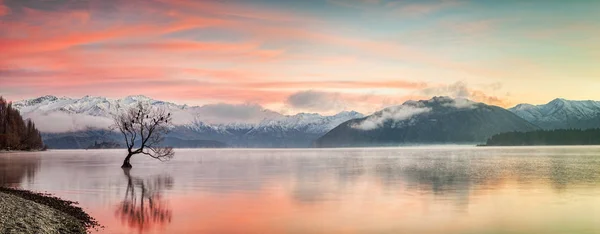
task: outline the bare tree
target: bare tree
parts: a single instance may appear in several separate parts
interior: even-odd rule
[[[144,154],[161,161],[165,161],[170,160],[174,155],[173,147],[162,147],[158,145],[164,140],[164,136],[169,132],[172,125],[171,114],[160,108],[154,108],[147,103],[139,102],[135,106],[123,111],[117,106],[117,112],[113,117],[114,122],[113,129],[117,129],[122,133],[127,147],[128,153],[123,163],[122,168],[131,168],[130,159],[134,154]]]

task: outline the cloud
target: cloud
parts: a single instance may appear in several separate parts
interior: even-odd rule
[[[254,59],[264,57],[273,57],[284,53],[284,51],[278,50],[270,50],[260,49],[260,44],[253,42],[231,43],[209,42],[188,41],[182,40],[172,40],[170,41],[137,43],[124,43],[118,44],[114,43],[110,44],[102,45],[103,50],[110,50],[122,52],[133,51],[173,52],[184,52],[188,53],[192,52],[201,53],[212,55],[216,54],[241,56],[250,57]]]
[[[78,131],[87,129],[92,128],[107,129],[112,124],[112,120],[107,117],[102,117],[78,114],[72,114],[56,112],[47,114],[31,113],[24,116],[25,118],[29,118],[36,123],[36,127],[42,132],[54,133],[61,132]]]
[[[441,0],[434,3],[421,3],[407,4],[405,5],[401,2],[392,2],[387,6],[399,6],[396,11],[397,12],[402,15],[409,16],[418,16],[425,15],[437,12],[442,10],[460,5],[461,3],[457,1],[453,0]]]
[[[483,91],[470,88],[467,83],[460,81],[451,84],[445,85],[434,86],[423,89],[419,91],[421,95],[430,96],[446,96],[454,98],[458,106],[462,106],[464,107],[469,105],[468,100],[479,102],[481,102],[492,105],[504,106],[505,107],[510,105],[510,102],[507,101],[495,96],[490,95]],[[494,91],[500,90],[502,87],[502,83],[494,83],[489,85],[484,88]]]
[[[375,5],[379,5],[381,3],[380,0],[327,0],[328,3],[338,6],[349,8],[362,10],[366,10],[367,8]]]
[[[391,121],[396,121],[394,122],[410,119],[411,117],[431,111],[431,108],[426,107],[422,107],[410,105],[402,105],[400,106],[390,107],[385,109],[370,116],[366,119],[359,123],[351,126],[353,128],[367,131],[382,127],[386,121]]]
[[[282,88],[302,88],[323,87],[343,89],[376,89],[380,88],[393,89],[421,89],[427,87],[427,83],[421,82],[413,82],[401,80],[395,80],[389,81],[384,80],[380,81],[299,81],[293,82],[289,81],[285,82],[264,82],[248,83],[248,85],[253,87]]]
[[[295,93],[291,95],[287,98],[286,103],[292,107],[298,109],[321,112],[321,111],[325,112],[334,110],[345,109],[345,104],[338,93],[332,93],[309,90],[310,91],[303,91]]]
[[[447,96],[455,98],[467,98],[470,96],[470,92],[465,82],[460,81],[452,84],[426,88],[421,90],[421,91],[424,95],[431,96]]]
[[[493,91],[498,91],[502,89],[503,88],[503,84],[500,82],[496,82],[486,85],[486,88],[488,88]]]
[[[9,9],[8,7],[4,5],[2,0],[0,0],[0,17],[1,17],[8,14],[9,13]]]
[[[401,80],[397,77],[377,78],[389,72],[372,73],[361,68],[362,57],[376,56],[394,60],[401,59],[448,67],[463,67],[438,61],[440,56],[428,56],[427,52],[388,41],[373,41],[366,34],[363,38],[311,27],[321,20],[310,12],[292,11],[284,7],[261,7],[259,3],[208,1],[160,0],[148,1],[134,0],[76,1],[34,1],[4,0],[10,11],[10,18],[0,24],[0,69],[11,69],[9,77],[4,78],[0,93],[10,94],[12,99],[27,98],[38,94],[122,96],[131,94],[131,86],[145,94],[168,100],[236,103],[249,102],[265,105],[280,104],[295,92],[326,87],[333,92],[340,92],[346,102],[355,101],[347,98],[349,93],[385,92],[384,99],[399,100],[399,95],[390,93],[389,89],[422,89],[424,83]],[[329,58],[312,51],[298,50],[297,46],[309,43],[312,48],[340,48],[344,50]],[[349,76],[328,65],[347,66],[349,62],[356,64],[356,72]],[[323,76],[313,80],[306,79],[306,70],[323,72]],[[359,4],[384,6],[381,0],[355,0]],[[369,81],[356,81],[365,74],[369,75]],[[279,82],[280,77],[286,77],[286,82]],[[310,110],[321,110],[317,105]],[[342,77],[349,80],[340,81]],[[304,64],[299,66],[289,64]]]
[[[246,123],[253,124],[258,123],[266,118],[273,118],[281,116],[281,114],[268,110],[257,104],[227,104],[223,103],[200,106],[186,107],[170,106],[173,104],[167,104],[160,102],[153,104],[153,108],[166,108],[172,115],[174,125],[187,125],[199,121],[210,124],[237,123]],[[113,124],[112,115],[115,114],[115,109],[107,109],[107,112],[101,112],[99,116],[95,116],[90,114],[78,114],[66,112],[52,104],[39,108],[33,109],[23,113],[24,118],[29,118],[33,120],[40,131],[53,133],[85,130],[90,128],[99,129],[107,129]],[[131,104],[123,104],[122,108],[129,108]],[[75,103],[74,106],[80,106],[82,103]]]
[[[444,103],[443,106],[445,106],[457,108],[461,109],[466,108],[474,108],[476,103],[467,99],[461,98],[457,98],[455,99],[454,99],[450,102]]]
[[[480,20],[476,21],[464,22],[465,21],[457,22],[447,22],[441,23],[459,33],[472,36],[475,35],[480,34],[491,31],[498,22],[502,22],[499,20]]]
[[[490,105],[494,105],[503,107],[507,107],[512,105],[513,104],[509,101],[495,96],[491,96],[482,91],[477,90],[471,92],[471,96],[470,97],[472,100],[482,102]]]
[[[194,111],[197,115],[197,120],[208,123],[218,124],[223,123],[257,123],[270,116],[280,115],[276,113],[265,109],[261,106],[257,104],[230,104],[221,103],[217,104],[211,104],[199,107]]]
[[[29,0],[4,0],[6,6],[13,9],[20,11],[28,9],[34,9],[40,11],[44,11],[48,12],[55,11],[62,11],[69,10],[67,11],[76,10],[83,10],[88,9],[89,5],[89,1],[51,1]]]

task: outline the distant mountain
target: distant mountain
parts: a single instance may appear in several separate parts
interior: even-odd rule
[[[303,113],[291,116],[282,116],[270,119],[265,119],[257,124],[207,124],[203,122],[195,122],[189,125],[179,126],[173,131],[172,136],[183,138],[191,138],[198,137],[204,139],[212,139],[224,142],[233,147],[255,147],[278,148],[296,148],[311,147],[315,140],[330,130],[347,120],[364,117],[359,112],[341,112],[332,116],[322,116],[318,114],[309,114]]]
[[[114,142],[101,142],[99,143],[96,141],[91,145],[86,148],[87,149],[115,149],[124,148],[121,144]]]
[[[453,99],[446,97],[435,97],[429,100],[407,101],[403,105],[386,108],[367,117],[348,121],[335,128],[316,141],[316,145],[320,147],[378,146],[386,145],[448,143],[483,143],[492,135],[504,132],[517,131],[531,131],[539,128],[507,110],[500,107],[477,103],[463,99]]]
[[[92,145],[96,142],[122,142],[121,136],[114,132],[107,130],[90,129],[88,130],[75,132],[55,133],[42,133],[42,138],[44,139],[44,143],[51,149],[85,149]]]
[[[242,121],[251,122],[256,122],[266,119],[284,116],[279,113],[256,106],[242,105],[211,105],[197,106],[179,105],[174,103],[152,99],[148,97],[141,95],[128,96],[121,99],[111,99],[103,97],[93,96],[85,96],[81,98],[58,97],[49,95],[42,97],[14,102],[13,106],[26,116],[32,116],[36,117],[42,115],[57,118],[61,118],[73,120],[73,124],[78,130],[90,127],[104,127],[95,125],[100,124],[105,124],[100,120],[105,119],[110,120],[111,116],[120,108],[126,108],[134,106],[139,101],[146,102],[155,107],[163,108],[173,114],[173,121],[178,125],[183,125],[188,124],[195,120],[205,121],[211,123],[230,123]],[[236,119],[231,116],[238,116],[240,111],[245,111],[243,118]],[[225,115],[222,113],[231,113],[231,115]]]
[[[14,107],[20,111],[25,117],[56,122],[48,126],[51,130],[42,135],[45,141],[50,147],[61,148],[69,147],[84,148],[90,145],[96,140],[101,142],[114,134],[102,132],[99,136],[99,130],[106,130],[112,122],[111,117],[116,108],[127,108],[140,101],[148,102],[153,106],[167,109],[173,116],[175,127],[168,137],[190,140],[216,141],[231,147],[310,147],[316,139],[343,122],[351,119],[364,117],[360,113],[352,111],[341,112],[332,116],[324,116],[317,114],[302,113],[294,115],[283,115],[256,105],[233,105],[219,104],[200,106],[180,105],[168,102],[156,100],[144,96],[138,95],[126,97],[122,99],[110,99],[102,97],[85,96],[79,99],[75,98],[47,96],[15,102]]]
[[[226,144],[218,141],[210,140],[191,140],[183,139],[172,137],[167,137],[162,143],[162,145],[168,146],[176,148],[226,148],[227,146]]]
[[[558,98],[546,104],[542,105],[521,104],[509,109],[512,112],[524,119],[544,129],[581,129],[600,128],[600,102],[588,100],[589,101],[575,101]]]
[[[51,149],[80,149],[103,148],[124,148],[124,146],[117,146],[122,140],[122,134],[108,130],[90,129],[84,131],[60,133],[45,133],[41,135],[45,140],[45,144]],[[162,144],[166,146],[169,146],[177,148],[223,148],[228,146],[225,143],[217,141],[211,140],[187,139],[183,139],[175,137],[166,137]],[[105,147],[105,145],[110,146],[112,147]],[[102,142],[99,145],[98,142]]]

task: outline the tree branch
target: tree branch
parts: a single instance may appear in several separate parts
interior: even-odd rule
[[[114,124],[111,128],[118,129],[124,137],[127,148],[130,155],[137,154],[144,154],[161,161],[165,161],[171,159],[174,155],[173,147],[160,147],[161,142],[164,140],[164,136],[169,133],[172,126],[171,114],[162,109],[156,109],[146,103],[139,102],[133,107],[125,111],[117,110],[117,114],[113,118]],[[134,150],[138,136],[140,139],[140,146]]]

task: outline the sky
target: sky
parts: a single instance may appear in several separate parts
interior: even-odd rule
[[[294,0],[51,0],[0,0],[0,95],[13,101],[47,95],[78,97],[89,95],[116,98],[138,94],[182,104],[199,105],[220,103],[231,104],[254,104],[286,114],[309,112],[329,114],[350,109],[367,113],[412,99],[427,99],[433,96],[459,97],[509,108],[520,103],[544,104],[558,97],[576,100],[600,100],[600,1],[498,0]]]

